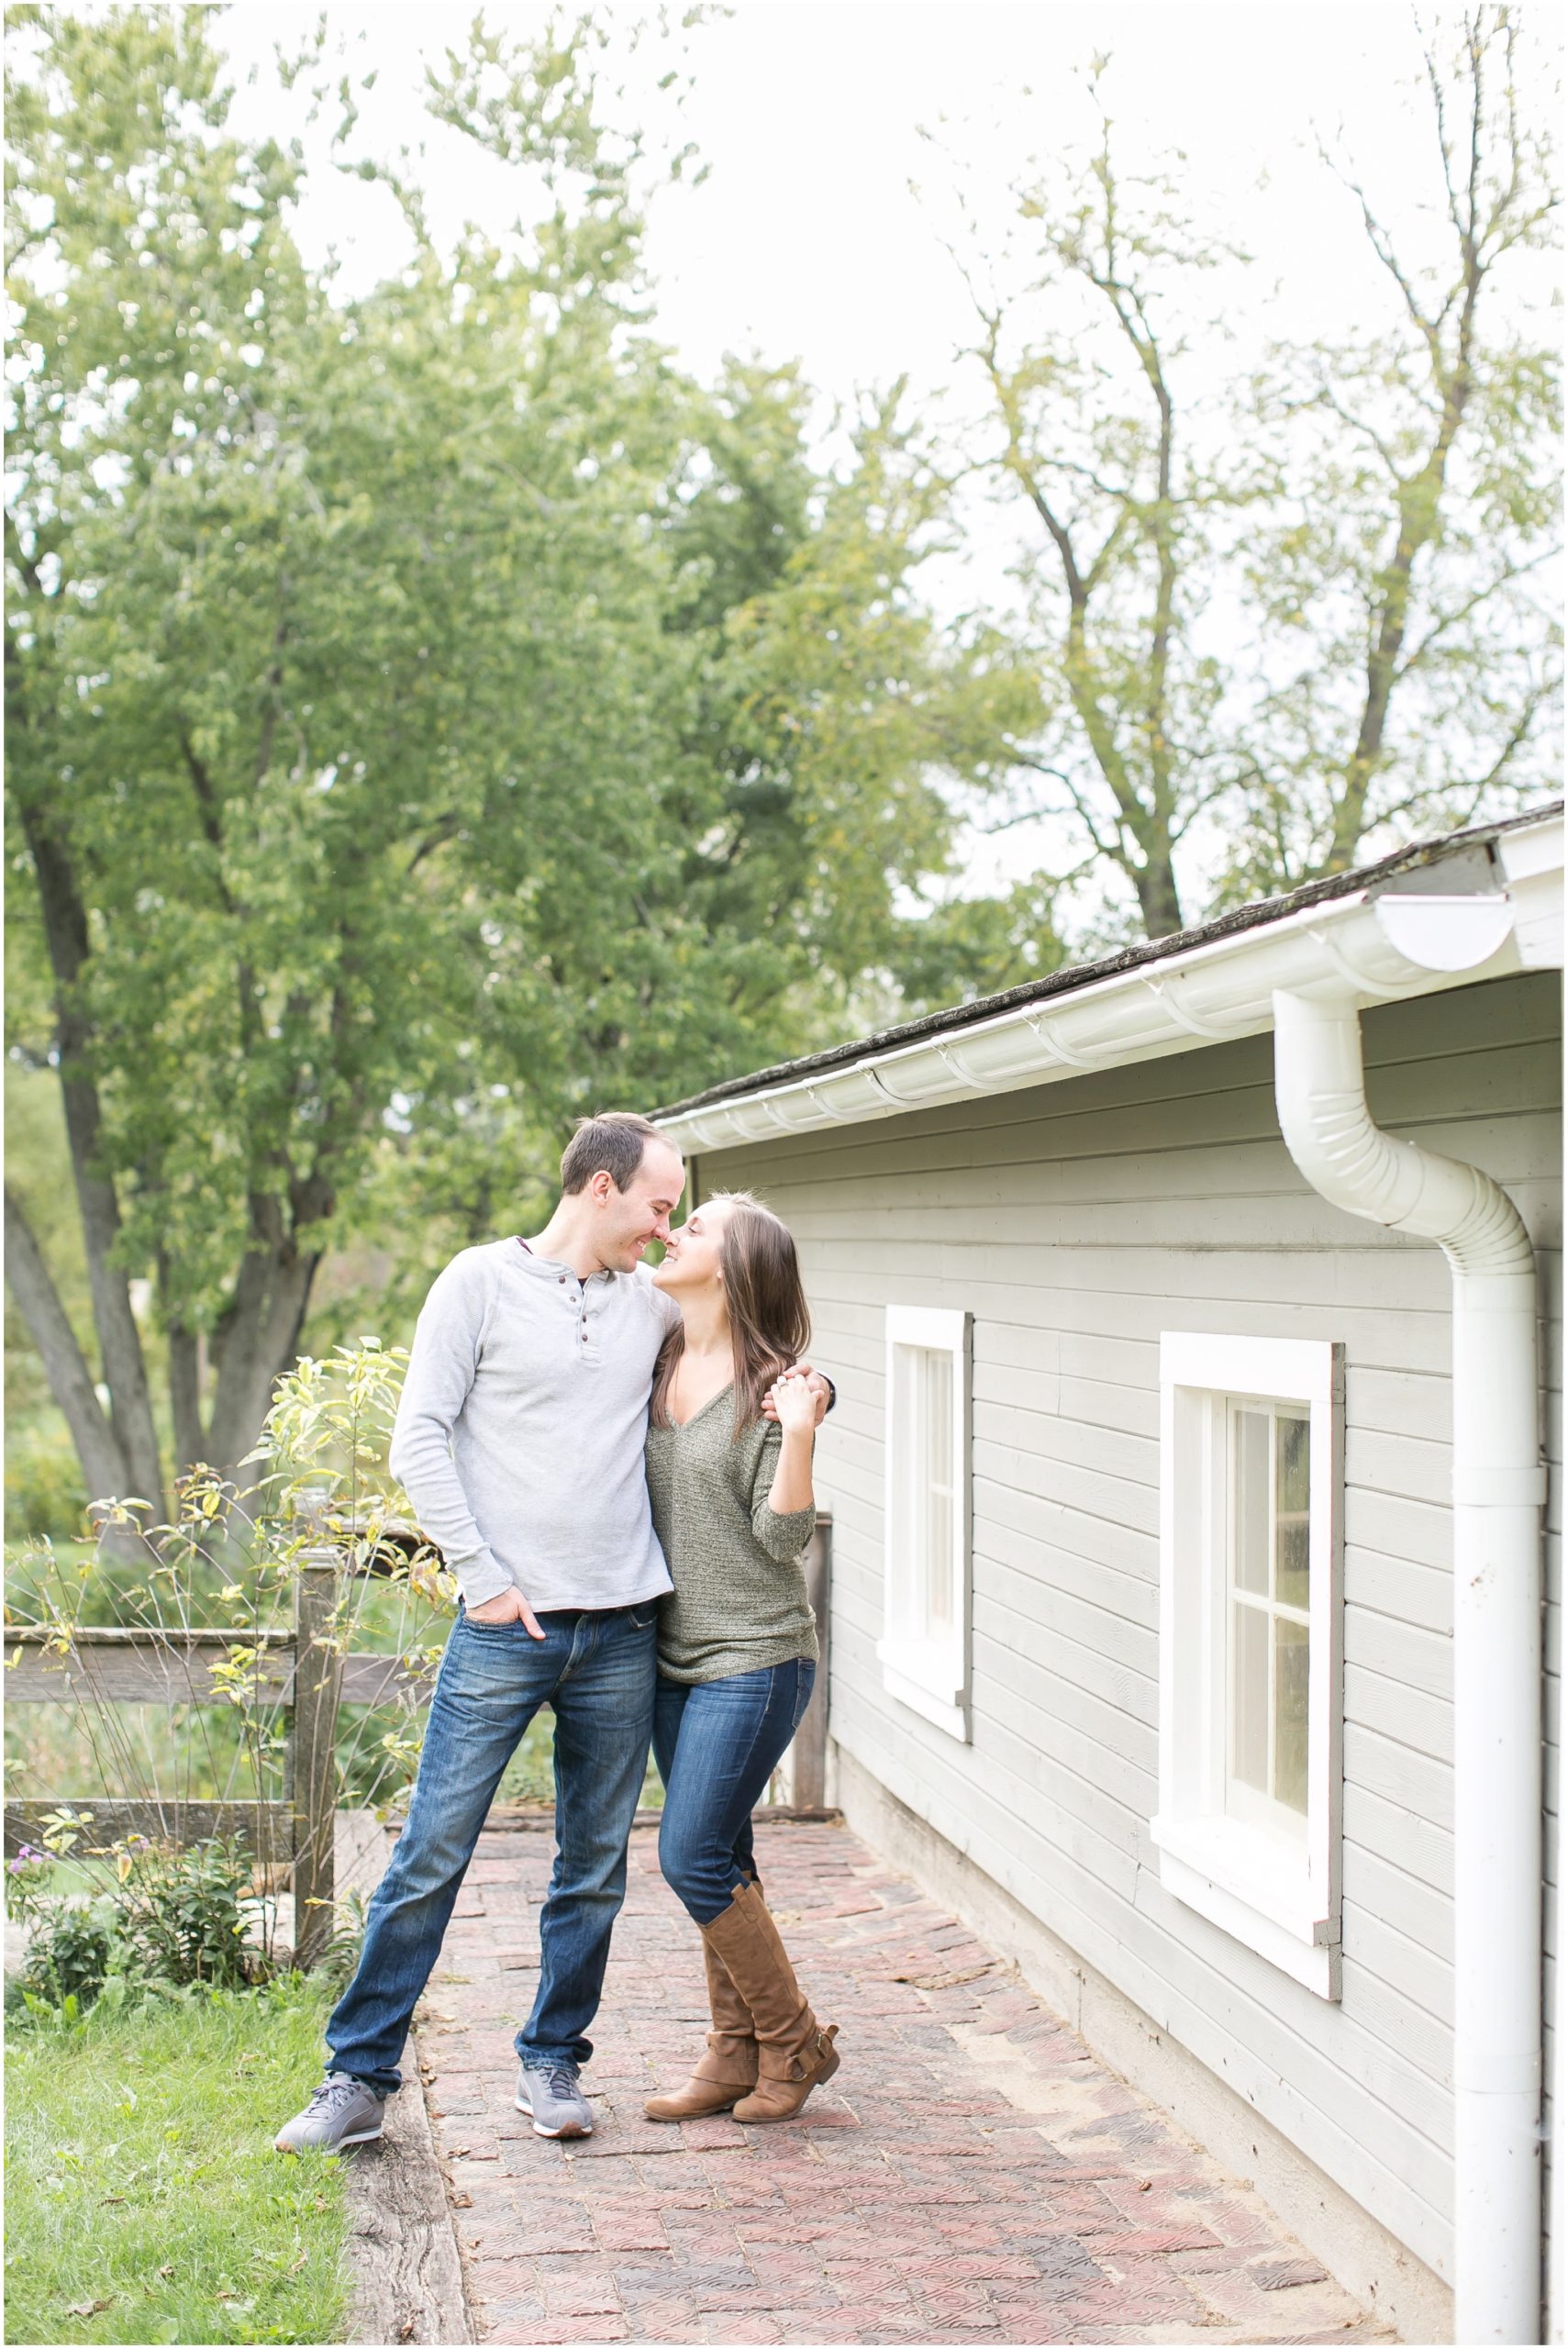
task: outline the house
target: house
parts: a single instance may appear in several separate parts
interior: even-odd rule
[[[706,1092],[659,1115],[691,1162],[692,1197],[757,1187],[795,1230],[815,1318],[814,1353],[840,1379],[840,1405],[820,1436],[819,1486],[833,1513],[828,1791],[856,1828],[984,1927],[1093,2045],[1258,2188],[1330,2269],[1411,2340],[1539,2341],[1545,2253],[1553,2340],[1564,2338],[1568,2155],[1552,2165],[1551,1973],[1558,1687],[1555,1528],[1543,1462],[1561,1474],[1561,806],[1437,841],[1191,931]]]

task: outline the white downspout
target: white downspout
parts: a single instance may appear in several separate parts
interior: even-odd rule
[[[1540,2341],[1541,1804],[1540,1519],[1546,1483],[1540,1455],[1535,1271],[1530,1240],[1510,1198],[1480,1170],[1390,1137],[1373,1125],[1366,1106],[1358,1009],[1351,997],[1274,994],[1276,1101],[1283,1134],[1297,1167],[1318,1193],[1350,1213],[1437,1241],[1452,1273],[1452,1479],[1454,1617],[1454,2279],[1457,2342],[1529,2343]]]

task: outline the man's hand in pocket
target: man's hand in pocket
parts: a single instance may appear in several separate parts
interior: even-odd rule
[[[520,1620],[531,1637],[541,1642],[547,1637],[520,1589],[514,1586],[491,1599],[466,1609],[470,1620],[494,1626]]]

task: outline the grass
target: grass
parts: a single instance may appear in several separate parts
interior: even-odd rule
[[[302,2104],[321,2073],[321,2030],[331,1998],[326,1987],[295,1981],[170,2007],[87,2017],[73,2029],[12,2027],[6,2058],[6,2340],[15,2343],[327,2343],[340,2338],[350,2292],[343,2252],[347,2228],[342,2176],[332,2159],[280,2157],[270,2147],[275,2127]]]

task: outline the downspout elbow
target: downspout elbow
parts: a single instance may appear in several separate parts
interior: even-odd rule
[[[1534,1285],[1534,1251],[1522,1219],[1506,1192],[1481,1170],[1388,1135],[1373,1123],[1367,1107],[1358,1010],[1350,996],[1327,999],[1278,991],[1274,996],[1276,1100],[1283,1135],[1296,1164],[1319,1194],[1349,1213],[1432,1241],[1443,1249],[1456,1273],[1466,1277],[1520,1277]]]

